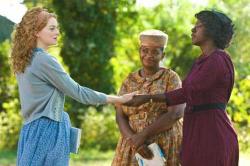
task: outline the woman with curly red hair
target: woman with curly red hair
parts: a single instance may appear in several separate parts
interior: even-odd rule
[[[37,7],[27,11],[23,17],[21,22],[17,25],[13,41],[13,46],[11,55],[12,67],[17,79],[18,83],[21,105],[21,110],[24,120],[24,124],[21,130],[18,146],[17,166],[22,166],[32,165],[41,166],[67,166],[69,162],[70,144],[70,122],[68,114],[64,110],[64,106],[65,94],[82,103],[94,105],[112,103],[116,103],[120,104],[130,100],[133,94],[118,96],[107,95],[79,85],[67,74],[55,58],[48,54],[47,50],[49,46],[56,44],[59,33],[57,20],[55,14],[49,12],[45,9]]]

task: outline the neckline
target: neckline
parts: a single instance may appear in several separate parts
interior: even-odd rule
[[[149,81],[153,81],[159,78],[160,76],[161,78],[161,75],[165,72],[165,68],[163,68],[161,67],[159,71],[158,71],[150,77],[145,78],[147,77],[142,77],[140,73],[140,71],[143,69],[140,69],[136,72],[134,76],[136,80],[140,82]]]
[[[44,52],[44,49],[39,47],[37,47],[32,50],[35,52],[41,51]]]
[[[197,58],[196,62],[199,63],[203,62],[205,60],[211,56],[213,56],[215,53],[220,51],[220,49],[216,49],[208,55],[207,54],[203,55],[202,54]]]

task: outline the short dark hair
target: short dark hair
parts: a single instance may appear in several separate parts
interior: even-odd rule
[[[234,33],[234,26],[231,19],[229,17],[222,13],[214,10],[203,10],[196,14],[195,13],[195,17],[203,23],[205,27],[206,35],[212,39],[217,47],[221,49],[226,49],[224,48],[228,47]]]

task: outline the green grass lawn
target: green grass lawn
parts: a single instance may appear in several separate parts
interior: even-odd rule
[[[71,154],[70,159],[70,166],[110,166],[112,161],[112,159],[114,155],[114,151],[100,152],[96,150],[83,150],[85,151],[80,151],[79,154]]]
[[[70,166],[110,166],[112,161],[113,155],[114,157],[114,151],[100,152],[96,150],[83,150],[78,153],[80,154],[71,154],[70,159]],[[15,166],[16,158],[16,151],[4,150],[5,151],[0,151],[0,166]]]
[[[96,150],[83,150],[78,153],[80,154],[71,154],[70,161],[70,166],[110,166],[111,164],[114,153],[113,151],[104,152],[100,152]],[[0,166],[15,166],[16,156],[16,152],[14,151],[0,151]],[[240,162],[239,166],[249,166],[250,162],[250,154],[248,153],[249,154],[243,153],[245,154],[240,154]]]

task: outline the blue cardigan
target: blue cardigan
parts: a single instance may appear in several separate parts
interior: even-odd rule
[[[65,95],[67,95],[81,103],[93,105],[106,104],[107,100],[107,95],[82,86],[81,86],[70,77],[64,70],[57,60],[42,49],[40,48],[36,48],[33,50],[31,64],[27,66],[24,72],[16,75],[18,82],[19,91],[21,104],[21,110],[25,123],[26,124],[43,116],[51,119],[57,121],[61,121],[64,108]]]

